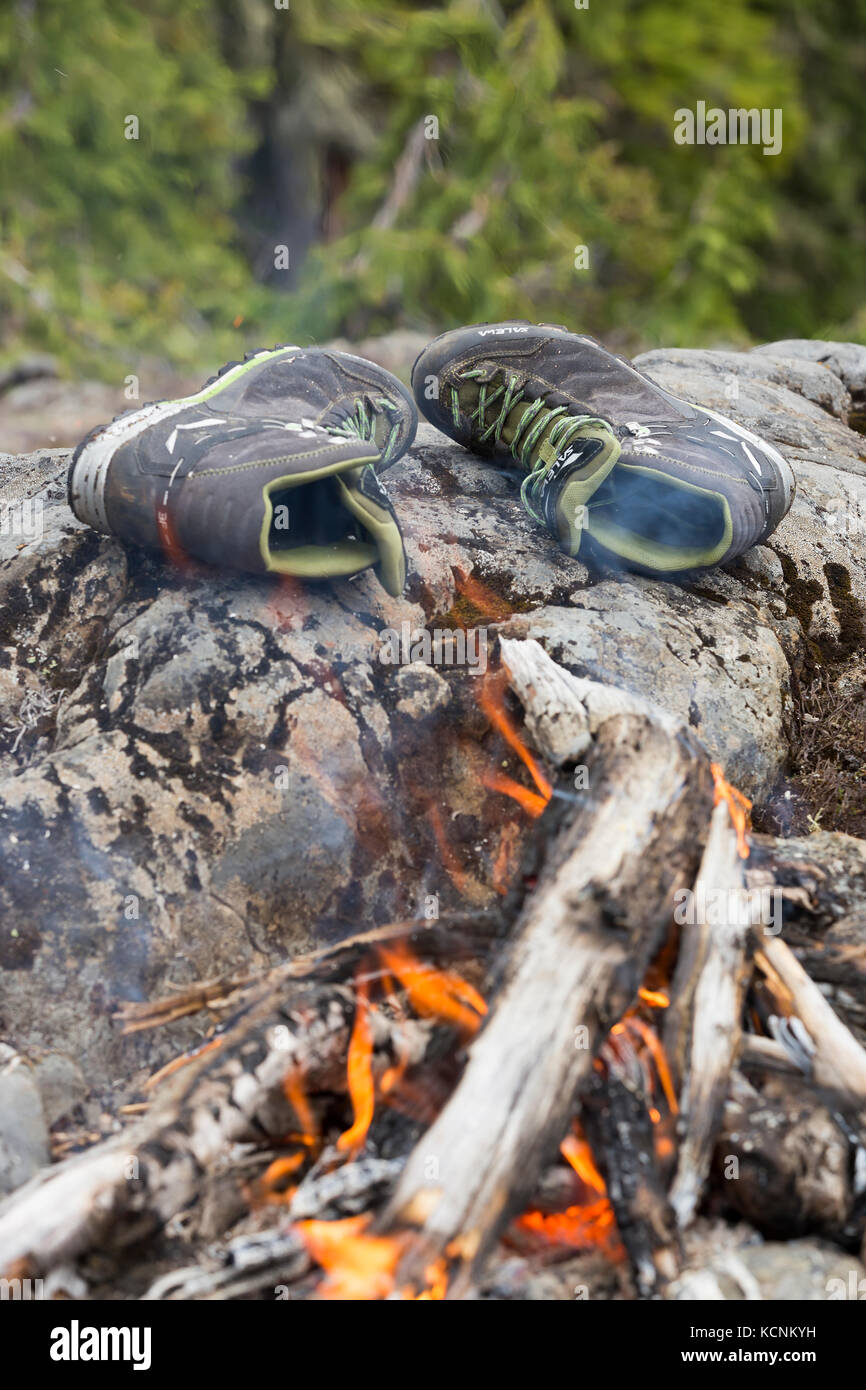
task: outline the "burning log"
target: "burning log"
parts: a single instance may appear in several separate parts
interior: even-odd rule
[[[41,1272],[96,1245],[122,1246],[161,1226],[197,1198],[203,1205],[211,1185],[232,1145],[260,1145],[268,1137],[280,1139],[304,1127],[305,1096],[317,1091],[338,1094],[346,1089],[345,1063],[355,1006],[351,993],[343,988],[317,989],[306,1008],[299,990],[292,1010],[278,999],[285,980],[257,983],[239,1020],[212,1046],[201,1050],[159,1090],[148,1113],[124,1132],[39,1174],[0,1206],[0,1271],[21,1261]],[[400,1029],[400,1044],[406,1047],[406,1029]],[[293,1091],[292,1079],[303,1078]]]
[[[691,883],[700,851],[694,828],[706,823],[712,802],[712,780],[706,756],[686,734],[675,737],[642,715],[612,717],[601,725],[589,774],[590,793],[578,799],[578,811],[551,845],[547,866],[518,920],[505,982],[488,1023],[472,1047],[466,1071],[446,1107],[410,1157],[382,1223],[382,1230],[416,1229],[418,1233],[399,1271],[406,1282],[420,1284],[425,1270],[445,1256],[457,1266],[449,1297],[465,1290],[507,1220],[531,1192],[543,1161],[563,1137],[579,1090],[588,1081],[594,1055],[608,1031],[635,998],[649,963],[667,933],[673,891]]]
[[[253,1204],[287,1207],[293,1193],[286,1186],[317,1149],[323,1164],[318,1173],[314,1165],[298,1189],[297,1216],[315,1214],[314,1199],[325,1207],[347,1201],[363,1170],[353,1162],[340,1179],[329,1170],[352,1159],[362,1145],[372,1113],[371,1097],[377,1085],[396,1109],[413,1107],[401,1092],[406,1072],[424,1056],[435,1020],[443,1020],[465,1037],[477,1026],[485,1005],[475,989],[452,968],[461,955],[476,960],[500,923],[481,912],[466,920],[456,915],[449,923],[402,922],[375,929],[251,979],[218,981],[171,1000],[129,1007],[122,1012],[129,1030],[158,1026],[166,1016],[179,1017],[197,1008],[232,1005],[233,1018],[192,1055],[183,1056],[151,1080],[154,1099],[146,1114],[123,1132],[36,1176],[0,1207],[0,1272],[23,1261],[29,1269],[44,1271],[97,1245],[114,1250],[159,1228],[195,1201],[198,1224],[212,1235],[247,1209],[242,1186]],[[368,1008],[372,980],[398,979],[420,1018]],[[355,1119],[330,1148],[324,1144],[317,1107],[349,1093]],[[226,1168],[226,1154],[245,1146],[262,1161],[263,1142],[276,1141],[283,1149],[254,1182],[238,1182],[242,1161]],[[409,950],[421,942],[428,958],[447,957],[449,969],[423,968]],[[364,1170],[364,1182],[370,1191],[383,1175]],[[229,1176],[230,1194],[214,1194]],[[355,976],[355,990],[344,983]]]
[[[629,1257],[639,1295],[646,1298],[659,1295],[680,1270],[676,1224],[666,1191],[666,1174],[659,1158],[651,1107],[642,1080],[642,1068],[635,1068],[633,1075],[619,1067],[607,1069],[607,1075],[594,1074],[583,1099],[583,1122],[603,1173],[616,1224]]]
[[[681,932],[679,957],[672,987],[673,1005],[668,1016],[665,1041],[676,1072],[681,1079],[680,1095],[681,1117],[678,1165],[669,1197],[681,1229],[689,1224],[694,1217],[711,1164],[714,1145],[740,1037],[742,1004],[746,978],[746,949],[749,933],[751,902],[745,887],[742,861],[727,802],[722,798],[714,809],[709,835],[691,901],[694,908]]]
[[[182,1071],[146,1117],[124,1132],[36,1176],[0,1208],[0,1269],[24,1261],[33,1270],[44,1271],[99,1244],[122,1245],[157,1229],[206,1188],[208,1171],[231,1142],[259,1137],[255,1112],[276,1100],[290,1058],[283,1054],[278,1074],[266,1056],[263,1076],[243,1070],[236,1057],[218,1057],[208,1053]],[[344,1013],[312,1031],[293,1059],[300,1065],[315,1062],[330,1071],[341,1061],[347,1042]]]

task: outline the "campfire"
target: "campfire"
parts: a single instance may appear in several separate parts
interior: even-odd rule
[[[457,906],[373,928],[255,975],[211,981],[164,999],[123,1005],[118,1018],[125,1031],[169,1030],[182,1018],[210,1020],[202,1043],[161,1068],[125,1108],[125,1128],[106,1138],[64,1135],[56,1164],[15,1195],[0,1215],[2,1269],[52,1277],[97,1248],[115,1264],[159,1241],[161,1266],[144,1259],[138,1292],[151,1299],[277,1297],[354,1300],[443,1300],[482,1296],[499,1282],[578,1259],[623,1297],[655,1298],[690,1277],[688,1234],[700,1212],[749,1217],[760,1200],[754,1176],[732,1184],[725,1163],[740,1163],[775,1192],[800,1191],[796,1150],[750,1122],[750,1097],[786,1116],[833,1116],[860,1157],[866,1055],[778,934],[787,889],[750,833],[749,804],[686,729],[629,693],[577,678],[555,664],[537,643],[501,637],[496,668],[465,680],[484,732],[472,766],[486,798],[503,799],[483,856],[487,902],[467,890],[478,876],[435,793],[418,784],[414,795]],[[815,1173],[808,1210],[780,1208],[779,1222],[793,1234],[807,1222],[841,1233],[855,1229],[856,1184]],[[473,610],[492,605],[478,585],[463,590]],[[279,622],[291,622],[294,594],[280,595]]]

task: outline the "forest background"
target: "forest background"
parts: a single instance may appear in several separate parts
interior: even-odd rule
[[[358,340],[397,329],[440,331],[454,324],[516,316],[565,323],[631,352],[648,346],[734,345],[797,335],[866,341],[866,0],[446,0],[438,5],[388,0],[7,0],[0,12],[0,366],[27,352],[51,352],[66,373],[109,377],[149,356],[185,372],[279,341]],[[780,112],[783,148],[770,156],[757,144],[679,144],[676,112],[706,107]]]

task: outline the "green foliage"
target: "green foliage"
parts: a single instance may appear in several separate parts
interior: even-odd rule
[[[648,338],[684,343],[746,336],[740,308],[762,277],[760,245],[775,229],[774,199],[804,128],[794,65],[773,42],[773,21],[750,1],[613,0],[582,10],[545,0],[514,0],[501,6],[460,0],[423,12],[404,0],[376,0],[356,7],[326,0],[299,21],[303,44],[347,48],[368,77],[371,103],[381,114],[381,140],[374,158],[358,168],[345,197],[347,234],[315,251],[292,307],[309,333],[377,331],[398,319],[437,324],[515,316],[564,320],[632,342]],[[784,112],[784,152],[775,158],[752,146],[678,146],[673,141],[674,112],[699,100],[722,108],[781,107]],[[421,175],[392,228],[371,229],[370,222],[385,200],[406,135],[425,113],[438,117],[440,140],[431,144]],[[575,248],[588,246],[589,269],[575,268]]]
[[[205,329],[227,348],[234,338],[229,329],[250,287],[250,272],[237,248],[231,212],[238,192],[232,162],[246,148],[245,101],[255,86],[249,75],[233,73],[221,57],[212,6],[202,0],[153,0],[144,8],[128,0],[76,0],[74,7],[60,0],[20,1],[0,13],[0,214],[0,307],[7,335],[106,370],[105,354],[133,363],[144,350],[184,363],[199,355]],[[129,115],[139,118],[139,139],[126,139]]]
[[[732,342],[793,334],[866,336],[865,224],[866,0],[590,0],[585,10],[566,0],[300,0],[279,11],[267,0],[50,0],[10,0],[0,13],[0,348],[48,347],[81,369],[110,371],[152,353],[186,366],[289,337],[361,336],[401,325],[432,327],[513,316],[568,322],[624,345]],[[709,107],[782,109],[784,144],[778,157],[751,145],[677,145],[674,113],[700,101]],[[273,270],[276,243],[291,249],[291,277]],[[124,139],[125,117],[139,117],[140,139]],[[438,139],[422,138],[426,117],[438,120]]]

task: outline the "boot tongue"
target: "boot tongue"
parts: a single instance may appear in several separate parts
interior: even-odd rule
[[[353,463],[350,459],[340,470],[307,486],[328,491],[308,496],[306,503],[296,488],[265,490],[265,513],[259,542],[266,571],[304,578],[319,579],[353,576],[375,565],[381,583],[388,593],[398,597],[405,584],[407,566],[402,538],[391,503],[370,462]],[[297,505],[302,544],[281,547],[270,541],[280,503],[285,502],[288,513]],[[360,532],[360,538],[350,533],[354,531]]]
[[[354,467],[336,476],[335,480],[344,506],[361,525],[370,544],[372,557],[366,564],[375,564],[380,582],[390,595],[399,596],[405,586],[407,566],[402,536],[391,501],[372,465],[367,464]]]
[[[521,401],[513,406],[507,415],[497,438],[500,447],[509,448],[523,417],[530,408],[532,403]],[[460,397],[461,408],[468,416],[477,410],[480,399],[480,389],[477,381],[468,382],[461,388]],[[482,429],[489,427],[498,419],[501,412],[501,397],[497,397],[485,406]],[[495,372],[490,375],[495,379]],[[488,380],[485,385],[491,385]],[[544,431],[545,438],[548,431]]]

